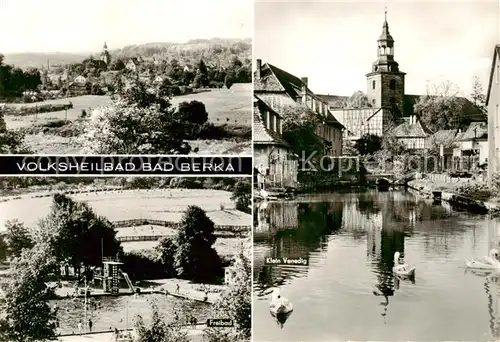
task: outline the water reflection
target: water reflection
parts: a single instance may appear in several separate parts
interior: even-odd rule
[[[381,192],[371,191],[365,193],[319,194],[284,203],[268,203],[255,211],[254,280],[256,299],[254,303],[254,336],[256,341],[337,340],[482,340],[499,337],[500,293],[500,274],[494,277],[464,277],[464,260],[474,255],[482,255],[493,245],[500,246],[500,225],[486,218],[452,211],[450,207],[419,199],[408,192]],[[281,286],[294,302],[294,314],[286,317],[269,317],[267,289]],[[393,276],[394,254],[397,250],[407,263],[416,266],[418,279],[403,280]],[[309,266],[264,265],[265,257],[309,257]]]
[[[254,250],[254,280],[259,283],[260,295],[264,295],[264,291],[269,288],[283,285],[289,278],[306,276],[309,266],[319,252],[325,250],[327,243],[327,237],[339,230],[342,224],[342,202],[321,203],[289,203],[263,202],[256,211],[258,221],[254,233],[254,240],[265,242],[263,246]],[[264,260],[269,257],[276,258],[284,257],[293,258],[305,258],[310,260],[308,266],[265,265]]]
[[[294,311],[289,311],[291,312],[284,313],[280,313],[276,314],[272,313],[272,315],[276,321],[276,322],[281,329],[283,329],[284,325],[293,312]]]

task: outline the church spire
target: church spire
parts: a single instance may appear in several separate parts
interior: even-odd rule
[[[107,48],[107,44],[108,43],[104,42],[104,46],[103,47],[105,51],[108,47]]]
[[[384,21],[383,26],[382,33],[379,38],[379,41],[390,41],[394,42],[394,40],[390,34],[389,30],[389,26],[387,20],[387,7],[385,8],[384,17]]]
[[[373,65],[372,71],[399,72],[399,68],[398,64],[394,59],[394,40],[389,31],[389,25],[387,21],[387,8],[385,8],[384,15],[384,20],[382,29],[382,33],[379,37],[377,41],[378,48],[377,53],[377,61]]]

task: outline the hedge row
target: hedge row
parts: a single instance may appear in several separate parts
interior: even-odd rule
[[[2,113],[5,115],[21,116],[26,115],[30,115],[38,113],[43,113],[61,111],[73,108],[72,102],[67,104],[46,104],[40,105],[18,106],[9,106],[7,105],[2,107]]]

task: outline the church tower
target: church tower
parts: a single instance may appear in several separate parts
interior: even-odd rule
[[[378,58],[372,65],[372,71],[366,75],[367,79],[367,97],[372,106],[376,108],[390,108],[394,116],[399,117],[403,116],[403,108],[405,88],[404,84],[406,73],[399,71],[399,65],[394,59],[394,40],[389,31],[389,26],[387,20],[387,12],[386,10],[382,33],[378,39],[378,50],[377,54]]]
[[[111,56],[107,49],[107,45],[105,41],[103,48],[103,50],[101,54],[101,60],[109,66],[109,65],[111,61]]]

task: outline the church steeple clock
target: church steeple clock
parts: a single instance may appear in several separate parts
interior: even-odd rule
[[[385,18],[382,29],[382,33],[377,40],[377,59],[372,65],[372,71],[366,75],[367,79],[367,96],[372,106],[378,108],[390,108],[395,116],[403,116],[404,90],[405,73],[399,70],[399,65],[394,58],[394,40],[390,33],[387,18],[387,11],[385,11]]]

